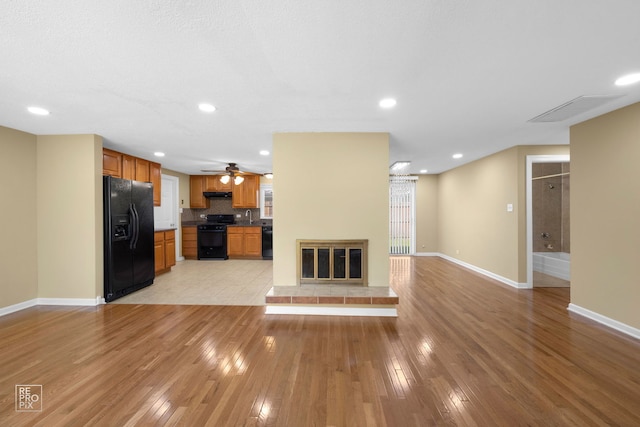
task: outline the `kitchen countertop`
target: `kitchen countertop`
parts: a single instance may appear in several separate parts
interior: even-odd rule
[[[264,225],[273,225],[270,223],[262,222],[262,221],[258,223],[256,222],[249,224],[248,221],[246,222],[237,222],[233,224],[229,224],[228,227],[237,227],[252,226],[256,226],[260,227]],[[205,221],[184,221],[180,224],[184,227],[196,226],[202,224],[209,224]]]
[[[170,228],[172,227],[168,228],[158,228],[154,229],[154,232],[161,232],[174,230],[178,229],[174,227]]]

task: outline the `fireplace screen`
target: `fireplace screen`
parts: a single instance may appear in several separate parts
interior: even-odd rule
[[[366,285],[366,258],[367,240],[297,240],[298,250],[298,284],[355,284]]]

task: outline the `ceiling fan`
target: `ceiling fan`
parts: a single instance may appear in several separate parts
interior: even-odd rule
[[[224,170],[201,170],[202,172],[218,174],[221,174],[220,181],[225,184],[226,184],[233,178],[235,184],[237,185],[241,184],[244,180],[243,174],[260,175],[252,172],[248,172],[240,170],[236,163],[229,162]]]

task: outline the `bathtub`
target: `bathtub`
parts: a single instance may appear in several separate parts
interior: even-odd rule
[[[570,254],[562,252],[533,252],[533,270],[566,280],[570,280]]]

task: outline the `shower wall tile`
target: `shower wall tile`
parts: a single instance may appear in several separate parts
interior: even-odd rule
[[[552,176],[552,177],[539,179],[532,182],[533,224],[533,252],[558,251],[570,251],[569,227],[569,176]],[[568,164],[558,163],[534,163],[532,170],[533,177],[542,177],[550,175],[558,175],[568,170]],[[543,233],[547,233],[550,237],[542,238]]]

